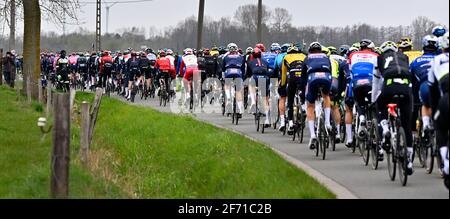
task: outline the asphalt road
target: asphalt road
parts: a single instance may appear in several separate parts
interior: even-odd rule
[[[322,160],[314,155],[307,145],[309,138],[309,132],[305,129],[305,138],[302,145],[298,141],[293,142],[290,137],[284,136],[272,128],[267,129],[264,134],[256,132],[253,116],[249,114],[245,114],[237,126],[231,123],[231,118],[225,117],[218,113],[207,113],[203,112],[194,114],[195,117],[213,124],[230,129],[257,140],[275,149],[284,153],[310,167],[345,188],[358,198],[369,199],[449,199],[449,191],[444,187],[443,181],[435,169],[432,174],[426,174],[424,169],[419,167],[416,158],[415,170],[414,174],[408,178],[408,183],[406,187],[402,187],[397,177],[396,181],[390,181],[388,174],[386,161],[380,163],[378,170],[373,170],[371,166],[364,166],[362,158],[359,154],[358,150],[354,154],[342,144],[336,146],[336,151],[327,150],[327,156],[326,160]],[[169,106],[160,108],[158,99],[146,100],[141,100],[137,97],[134,105],[139,105],[149,107],[164,112],[170,112],[178,114],[183,113]]]

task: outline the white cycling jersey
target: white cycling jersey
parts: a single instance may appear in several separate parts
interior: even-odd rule
[[[187,55],[183,57],[183,61],[187,69],[188,68],[194,68],[198,67],[198,61],[196,56],[194,55]]]
[[[428,74],[428,82],[431,86],[432,85],[437,82],[438,82],[447,75],[449,74],[449,53],[444,53],[435,57],[431,62],[431,67]],[[442,89],[440,86],[441,91],[442,93]]]

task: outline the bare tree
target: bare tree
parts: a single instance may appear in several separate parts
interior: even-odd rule
[[[247,5],[239,6],[239,7],[235,13],[235,18],[238,24],[247,31],[248,35],[251,38],[249,39],[254,38],[252,34],[253,32],[254,34],[257,29],[258,21],[258,6],[253,4],[249,4]],[[270,19],[271,12],[269,11],[265,5],[263,5],[262,10],[262,23],[265,27]]]
[[[275,8],[272,15],[272,19],[271,26],[273,30],[273,31],[280,32],[280,33],[283,32],[291,27],[292,17],[292,16],[289,12],[289,11],[283,8]]]

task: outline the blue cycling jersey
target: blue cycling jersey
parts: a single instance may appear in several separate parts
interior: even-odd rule
[[[276,53],[272,53],[266,52],[264,53],[262,53],[261,59],[265,61],[266,63],[267,61],[268,67],[268,68],[273,69],[271,70],[275,69],[276,61],[278,55]]]
[[[436,54],[428,53],[417,58],[411,63],[410,68],[410,72],[416,77],[419,82],[426,82],[428,79],[428,73],[431,67],[431,60],[432,62]]]

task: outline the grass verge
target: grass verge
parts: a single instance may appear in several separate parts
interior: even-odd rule
[[[39,103],[33,102],[31,106],[24,102],[26,98],[22,96],[21,101],[16,101],[16,91],[5,87],[6,86],[0,86],[0,184],[0,198],[49,198],[50,180],[51,135],[43,136],[37,125],[37,119],[42,116],[43,108]],[[92,173],[86,170],[79,165],[77,147],[78,141],[78,128],[72,128],[71,151],[70,179],[69,188],[70,198],[112,198],[127,197],[117,186],[108,184],[103,178],[94,176]]]
[[[147,108],[128,105],[118,100],[104,97],[94,133],[94,141],[91,152],[90,169],[96,175],[100,175],[108,181],[120,186],[129,197],[136,198],[259,198],[266,199],[289,198],[336,198],[333,194],[305,173],[290,164],[265,146],[234,133],[220,129],[208,124],[197,121],[189,117],[163,113]],[[84,100],[92,101],[94,95],[85,93],[77,93],[77,102]]]

